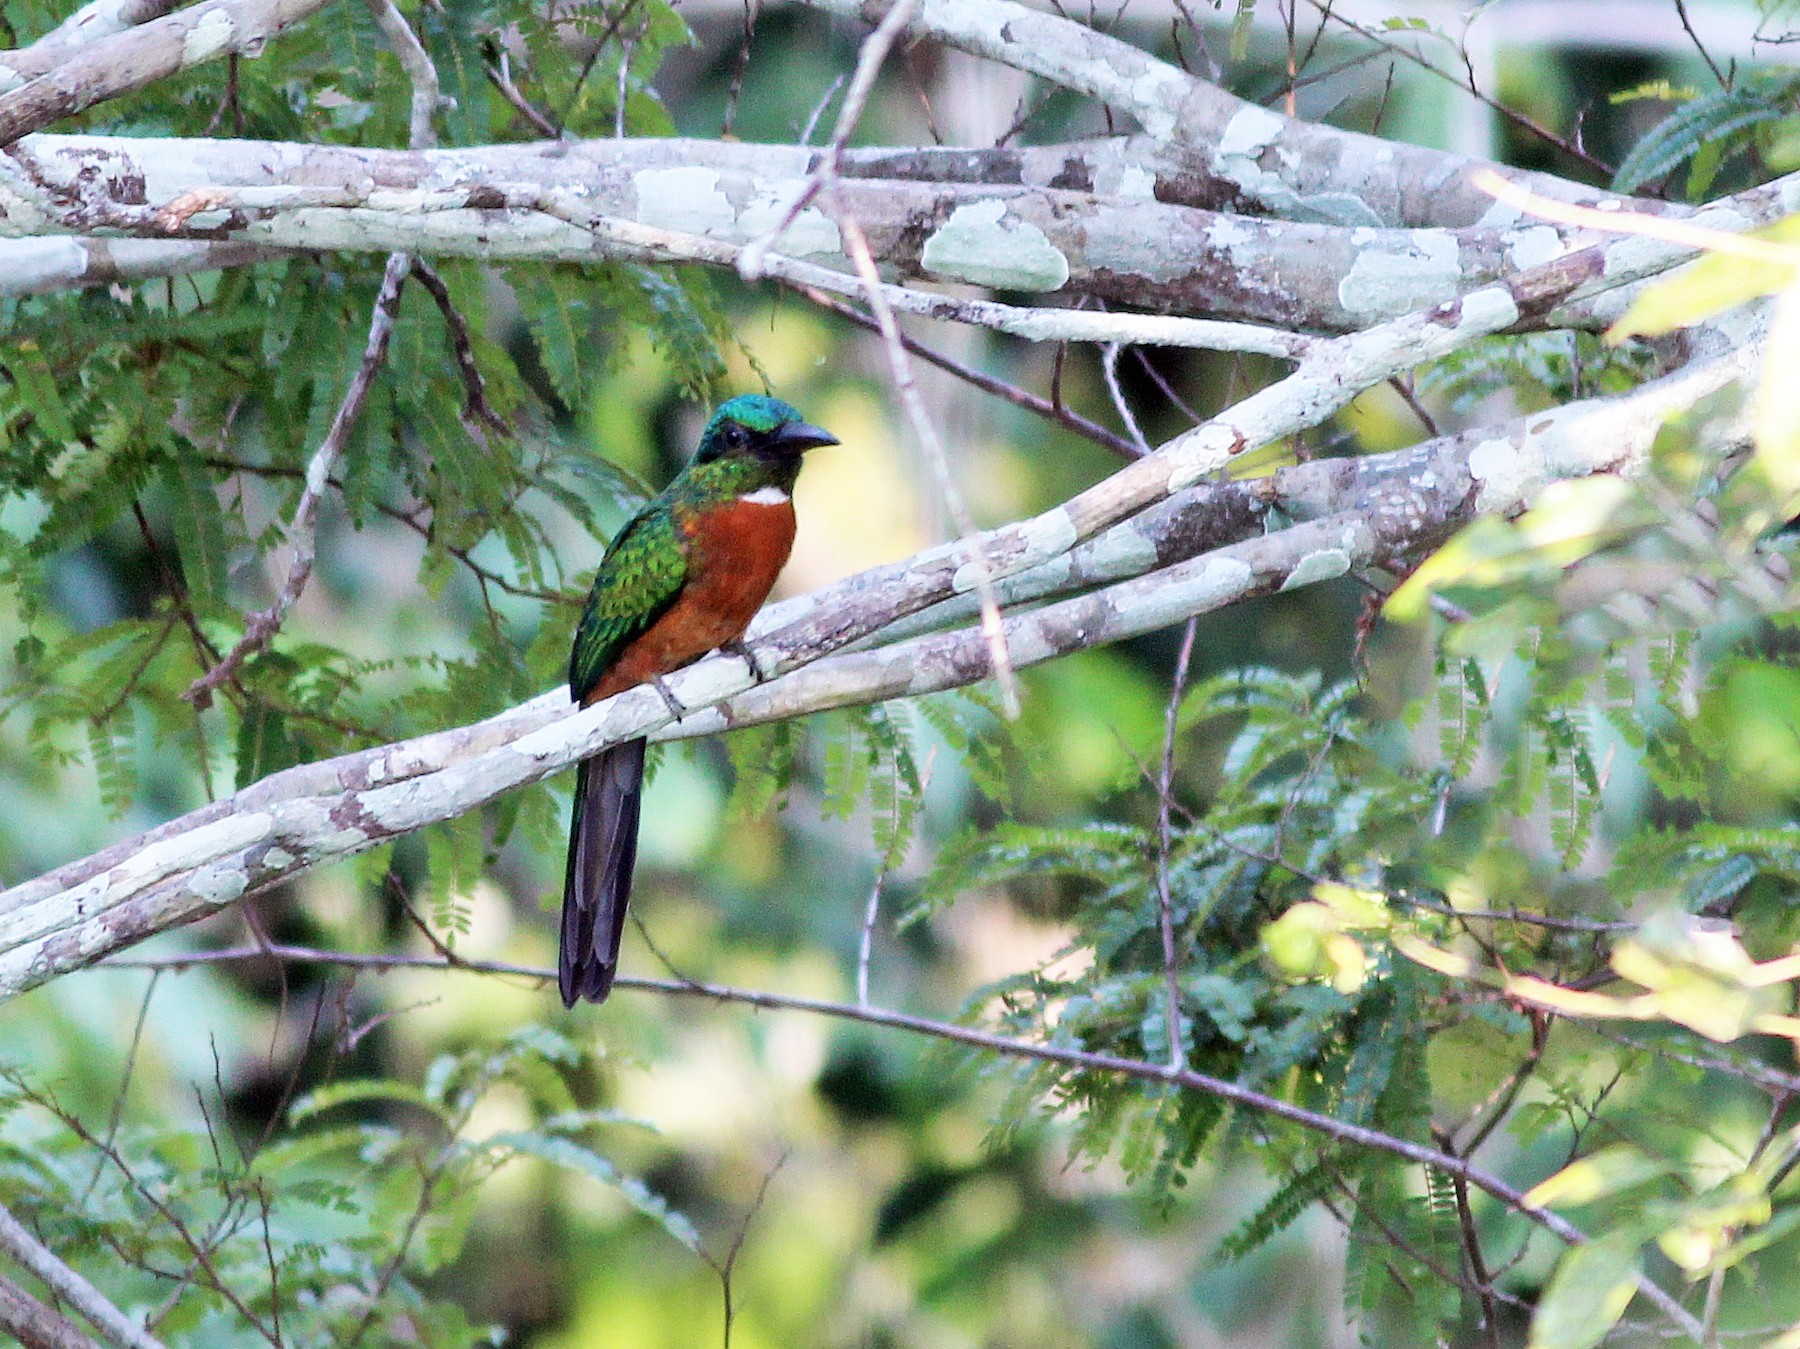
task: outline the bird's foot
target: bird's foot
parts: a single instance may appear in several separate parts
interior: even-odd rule
[[[676,720],[683,719],[688,710],[675,696],[665,681],[661,676],[653,676],[650,682]]]
[[[764,668],[756,654],[740,637],[722,644],[718,649],[723,652],[737,656],[744,660],[757,683],[765,682],[771,677],[769,672]]]

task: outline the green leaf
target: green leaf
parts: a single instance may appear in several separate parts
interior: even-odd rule
[[[701,1251],[700,1237],[691,1221],[638,1178],[623,1174],[605,1157],[567,1138],[528,1132],[507,1132],[488,1138],[484,1146],[540,1158],[557,1166],[592,1178],[619,1190],[636,1211],[656,1222],[674,1239],[690,1251]]]
[[[1619,1230],[1565,1252],[1533,1316],[1529,1349],[1591,1349],[1605,1339],[1631,1302],[1641,1270],[1641,1240],[1635,1232]]]
[[[1712,252],[1641,291],[1624,314],[1607,332],[1608,341],[1617,343],[1628,337],[1662,335],[1706,320],[1764,296],[1782,292],[1793,284],[1800,261],[1800,221],[1791,219],[1745,237],[1794,246],[1795,262],[1785,263],[1724,252]]]
[[[68,444],[76,439],[75,427],[38,340],[26,338],[17,342],[2,359],[5,369],[12,376],[20,403],[37,420],[46,436],[58,444]]]
[[[397,1103],[418,1107],[448,1124],[451,1118],[443,1107],[418,1088],[408,1083],[386,1079],[359,1079],[327,1085],[308,1093],[295,1102],[290,1113],[291,1123],[303,1123],[329,1110],[350,1104]]]
[[[1683,104],[1644,136],[1620,165],[1611,186],[1615,192],[1628,193],[1669,172],[1704,147],[1737,141],[1748,143],[1744,133],[1762,123],[1778,120],[1789,114],[1782,97],[1786,81],[1770,83],[1747,83],[1731,89],[1722,89]]]
[[[192,454],[175,453],[165,465],[164,478],[168,490],[177,549],[180,557],[183,582],[203,609],[224,599],[229,577],[223,514],[212,483]]]
[[[1232,62],[1242,62],[1247,56],[1252,33],[1256,0],[1238,0],[1231,30],[1229,50]]]

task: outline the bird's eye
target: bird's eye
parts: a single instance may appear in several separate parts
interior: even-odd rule
[[[744,428],[738,423],[732,422],[726,424],[723,434],[726,445],[732,448],[741,448],[746,442],[747,434]]]

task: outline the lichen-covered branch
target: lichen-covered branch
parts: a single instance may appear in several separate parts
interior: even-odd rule
[[[270,39],[323,8],[330,0],[204,0],[198,5],[87,43],[49,69],[0,95],[0,146],[6,146],[61,119],[185,70],[228,54],[255,58]],[[0,59],[0,82],[15,73]]]
[[[53,29],[28,47],[0,54],[0,93],[10,91],[42,75],[71,58],[79,49],[99,40],[162,17],[176,7],[177,0],[90,0]]]
[[[808,185],[816,151],[740,144],[706,162],[685,162],[697,142],[611,141],[485,147],[426,154],[247,141],[196,141],[43,135],[15,147],[18,174],[0,175],[0,234],[111,233],[340,251],[404,251],[505,261],[597,261],[609,254],[576,229],[504,213],[504,201],[525,191],[556,191],[600,215],[742,247],[764,238]],[[1258,322],[1290,330],[1347,331],[1435,303],[1563,252],[1584,233],[1529,221],[1507,229],[1371,230],[1247,218],[1154,200],[1148,177],[1113,194],[979,179],[922,181],[850,175],[837,188],[890,276],[1095,299],[1170,313]],[[780,251],[802,263],[849,271],[839,227],[814,205],[800,211],[780,240]],[[70,262],[62,270],[75,282],[85,278]]]
[[[244,266],[284,256],[286,251],[254,244],[201,242],[178,240],[79,237],[49,234],[17,238],[0,238],[0,297],[46,294],[110,284],[189,275],[196,272]]]
[[[641,688],[572,715],[560,690],[482,723],[284,771],[220,802],[0,894],[0,996],[9,995],[313,868],[430,823],[453,818],[629,736],[684,737],[841,706],[959,686],[988,676],[991,649],[979,630],[966,628],[849,652],[845,645],[970,588],[956,549],[945,546],[903,568],[886,568],[768,611],[753,629],[759,665],[786,676],[758,686],[741,658],[726,655],[704,661],[672,679],[674,695],[694,711],[676,724],[660,696]],[[1310,466],[1289,476],[1292,514],[1325,513],[1276,534],[1256,533],[1257,512],[1201,487],[1186,500],[1195,511],[1217,499],[1238,521],[1218,533],[1159,515],[1140,517],[1051,567],[1035,583],[1039,595],[1100,582],[1100,588],[1007,617],[1006,648],[1020,667],[1159,628],[1197,613],[1411,556],[1478,512],[1507,510],[1556,477],[1641,463],[1665,415],[1755,371],[1759,349],[1747,342],[1740,349],[1621,398],[1597,401],[1345,468]],[[1251,536],[1166,566],[1167,557],[1241,529]]]
[[[1073,20],[1006,0],[923,0],[908,22],[912,32],[1046,79],[1127,113],[1139,123],[1148,137],[1181,157],[1205,205],[1343,225],[1451,227],[1515,224],[1520,217],[1475,188],[1471,174],[1491,164],[1459,155],[1380,139],[1288,117],[1241,99],[1119,40]],[[1548,175],[1499,170],[1543,195],[1589,204],[1622,201],[1614,195]],[[893,0],[802,0],[812,8],[873,23],[885,16]]]

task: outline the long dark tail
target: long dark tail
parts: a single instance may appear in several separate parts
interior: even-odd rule
[[[560,941],[559,986],[566,1008],[581,998],[600,1004],[607,997],[614,979],[636,857],[646,742],[641,738],[610,747],[579,766],[571,825]]]

